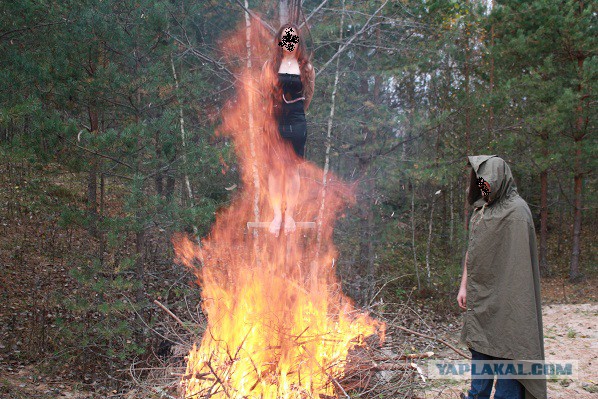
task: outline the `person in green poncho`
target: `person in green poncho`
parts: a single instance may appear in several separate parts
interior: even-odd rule
[[[539,271],[534,227],[531,213],[527,204],[519,195],[510,168],[503,159],[493,156],[468,156],[469,164],[472,168],[468,198],[474,209],[469,226],[469,241],[465,259],[461,284],[457,300],[460,307],[465,310],[461,340],[471,351],[473,360],[544,360],[544,353]],[[546,378],[528,379],[497,379],[494,399],[546,399]],[[474,399],[490,398],[494,378],[472,378],[468,395],[461,398]]]

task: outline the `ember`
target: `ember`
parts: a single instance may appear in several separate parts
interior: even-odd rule
[[[224,108],[219,133],[233,138],[242,174],[241,189],[231,206],[218,214],[211,233],[199,246],[180,236],[173,241],[178,259],[193,268],[202,289],[203,309],[208,318],[208,325],[200,345],[189,353],[186,374],[182,381],[185,398],[316,398],[332,395],[339,389],[338,379],[342,377],[348,351],[357,345],[362,345],[364,338],[377,333],[382,337],[383,326],[365,314],[355,310],[351,301],[342,294],[335,273],[336,251],[332,243],[333,224],[338,211],[353,201],[352,188],[309,162],[300,162],[290,147],[281,141],[273,115],[270,88],[275,77],[262,74],[261,67],[267,56],[273,38],[258,26],[252,26],[249,37],[244,26],[222,42],[230,65],[236,65],[236,94]],[[275,237],[262,227],[273,215],[268,199],[267,171],[298,167],[301,178],[301,189],[295,216],[299,228],[292,235]],[[201,267],[194,266],[195,259],[200,260]]]

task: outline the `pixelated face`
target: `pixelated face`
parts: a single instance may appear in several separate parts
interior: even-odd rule
[[[481,191],[483,196],[487,199],[489,196],[491,192],[489,183],[484,179],[481,177],[480,176],[477,180],[477,184]]]
[[[283,47],[286,51],[290,52],[294,51],[294,50],[299,42],[299,37],[293,28],[286,28],[277,46]]]

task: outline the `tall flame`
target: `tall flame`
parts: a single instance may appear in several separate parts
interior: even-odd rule
[[[219,133],[233,138],[241,169],[242,188],[230,207],[220,212],[208,238],[202,241],[201,248],[183,236],[176,236],[173,242],[178,260],[193,268],[202,289],[203,307],[209,321],[201,343],[189,353],[186,373],[182,382],[186,398],[261,398],[266,399],[317,398],[321,395],[333,395],[338,386],[337,379],[342,377],[348,351],[366,337],[379,332],[381,325],[366,315],[355,310],[351,301],[343,295],[335,275],[336,250],[332,244],[333,223],[339,210],[354,201],[353,188],[313,165],[297,158],[291,147],[280,138],[273,112],[272,90],[276,76],[262,67],[274,39],[259,26],[252,25],[250,33],[244,26],[222,41],[227,64],[233,66],[237,77],[236,94],[224,107]],[[267,183],[268,173],[277,173],[296,167],[301,175],[301,187],[294,217],[296,221],[315,221],[317,228],[274,237],[265,230],[249,230],[245,224],[250,221],[269,221],[273,217]],[[274,200],[282,203],[284,199],[281,192]],[[193,266],[196,259],[201,261],[202,267]]]

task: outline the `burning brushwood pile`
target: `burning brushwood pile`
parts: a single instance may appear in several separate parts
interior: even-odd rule
[[[337,254],[332,242],[333,225],[338,212],[353,201],[353,188],[315,165],[297,158],[288,144],[282,143],[273,117],[271,96],[268,91],[274,77],[262,73],[262,66],[268,54],[271,36],[258,26],[242,29],[223,40],[223,49],[238,78],[235,95],[223,109],[219,134],[232,138],[241,168],[242,185],[240,191],[230,206],[219,213],[210,235],[199,244],[179,235],[173,242],[178,260],[193,268],[197,277],[208,322],[202,341],[188,353],[186,370],[181,383],[185,398],[260,398],[264,399],[346,397],[346,389],[365,388],[373,371],[414,369],[404,357],[375,358],[367,343],[378,345],[384,338],[384,324],[359,311],[341,291],[334,271]],[[265,229],[255,228],[272,219],[267,179],[268,171],[279,171],[285,168],[298,168],[301,178],[301,187],[294,219],[308,228],[275,237]]]

